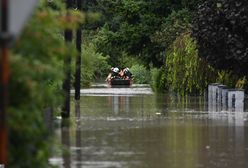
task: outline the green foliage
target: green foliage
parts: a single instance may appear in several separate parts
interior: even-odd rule
[[[87,15],[87,23],[94,23],[100,20],[101,16],[100,13],[94,12],[88,12]]]
[[[37,60],[36,61],[32,61],[27,57],[16,55],[12,55],[11,59],[10,98],[10,105],[8,121],[9,127],[9,144],[10,149],[9,154],[9,167],[38,167],[48,167],[47,162],[49,155],[49,135],[43,119],[44,113],[44,108],[47,106],[52,106],[60,102],[61,96],[56,87],[51,87],[54,83],[50,83],[52,78],[54,81],[61,80],[62,75],[61,72],[54,68],[53,66]]]
[[[135,56],[144,61],[147,67],[152,62],[154,66],[158,66],[162,65],[163,57],[161,57],[161,53],[164,49],[163,42],[160,42],[157,37],[156,40],[151,40],[156,31],[161,31],[161,26],[169,28],[172,25],[181,32],[184,27],[188,27],[188,23],[191,17],[190,12],[181,9],[189,7],[194,4],[196,4],[197,0],[192,1],[186,5],[185,1],[151,1],[141,0],[137,1],[133,0],[103,0],[97,2],[95,5],[101,10],[103,19],[105,20],[105,23],[99,30],[95,40],[96,46],[98,51],[110,56],[110,63],[111,65],[119,61],[120,56],[123,52],[129,55]],[[167,41],[174,41],[176,33],[175,35],[176,30],[171,30],[167,37]],[[180,20],[180,18],[184,18],[185,22],[174,23],[174,19]],[[180,14],[176,15],[178,10],[181,10]],[[169,38],[172,34],[173,38]],[[166,20],[169,15],[170,17]]]
[[[242,79],[238,79],[238,81],[236,83],[235,88],[242,89],[247,89],[248,83],[245,75]]]
[[[248,77],[244,76],[240,78],[239,75],[235,74],[233,73],[235,72],[224,70],[219,70],[221,71],[217,71],[217,76],[216,81],[217,83],[221,83],[225,85],[226,85],[231,88],[246,89],[248,88],[247,78]]]
[[[161,67],[160,69],[154,68],[151,69],[151,80],[150,84],[152,88],[155,92],[162,92],[166,90],[168,90],[167,82],[166,77],[167,77],[167,73],[165,67],[166,66]]]
[[[160,70],[156,68],[153,68],[150,70],[151,78],[150,84],[152,89],[156,91],[157,89],[158,87],[159,89],[158,85],[160,82],[160,77],[161,71]]]
[[[215,81],[215,77],[214,70],[205,62],[198,57],[198,50],[196,49],[196,45],[192,38],[191,38],[189,32],[178,37],[173,44],[166,58],[167,78],[168,84],[166,85],[170,86],[170,89],[178,93],[183,94],[198,94],[198,93],[202,94],[208,83]]]
[[[104,25],[100,31],[99,31],[97,36],[96,37],[93,41],[95,45],[98,52],[103,53],[103,55],[110,55],[110,57],[109,64],[114,65],[118,64],[120,63],[119,58],[120,54],[121,56],[121,51],[119,47],[115,47],[114,45],[116,45],[120,44],[120,43],[117,38],[116,34],[110,31],[108,25]]]
[[[136,57],[128,55],[128,54],[124,52],[122,53],[121,53],[119,60],[120,61],[117,65],[116,63],[112,65],[114,66],[113,67],[125,68],[126,67],[132,67],[134,65],[139,64],[143,65],[144,63],[144,62]]]
[[[134,83],[137,84],[146,84],[150,82],[150,73],[143,65],[135,64],[137,65],[133,65],[130,69],[130,70],[134,76]]]
[[[193,29],[193,35],[197,41],[198,46],[199,50],[199,56],[207,60],[215,69],[232,71],[241,77],[248,74],[247,66],[248,62],[248,31],[247,27],[248,21],[247,19],[248,15],[248,5],[247,1],[241,0],[208,0],[201,4],[198,8],[196,16],[194,20]]]
[[[64,8],[60,3],[54,3],[54,5],[48,5],[48,1],[42,0],[31,21],[26,26],[22,35],[18,40],[12,52],[10,59],[10,98],[8,114],[9,144],[9,158],[8,167],[19,168],[35,167],[40,168],[48,167],[49,147],[49,139],[50,135],[44,121],[44,111],[46,107],[53,107],[57,108],[61,104],[62,98],[61,84],[64,76],[63,69],[63,57],[69,53],[73,55],[76,51],[74,47],[70,46],[68,47],[64,45],[63,32],[65,27],[64,16],[65,13]],[[72,25],[78,25],[78,14],[72,16]]]
[[[89,87],[92,81],[97,78],[105,78],[109,72],[110,66],[107,62],[108,58],[108,56],[104,56],[100,53],[96,52],[95,46],[91,43],[87,43],[83,45],[82,58],[82,77],[82,81],[81,83],[83,87]]]
[[[152,37],[152,40],[158,43],[159,43],[166,48],[170,48],[169,47],[178,36],[190,28],[191,25],[192,15],[190,11],[186,9],[183,9],[179,11],[174,11],[166,18],[164,23],[161,26],[161,30],[156,32]]]
[[[235,83],[237,83],[234,81],[237,81],[237,76],[234,75],[232,71],[231,71],[219,70],[221,71],[217,71],[217,77],[216,82],[219,83],[226,85],[230,87],[235,87]]]

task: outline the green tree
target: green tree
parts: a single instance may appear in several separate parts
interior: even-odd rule
[[[152,37],[152,40],[156,42],[161,44],[165,49],[168,49],[178,36],[185,32],[191,28],[192,14],[188,9],[184,9],[177,11],[173,11],[165,20],[165,22],[161,25],[161,29],[155,33]]]
[[[143,60],[148,68],[150,63],[152,63],[156,66],[161,66],[163,62],[163,54],[160,53],[164,51],[163,45],[155,41],[152,41],[151,38],[155,32],[161,30],[161,25],[165,23],[166,19],[173,11],[177,11],[186,8],[193,9],[195,5],[199,0],[189,1],[180,1],[160,0],[156,1],[138,0],[140,1],[132,0],[105,0],[101,1],[98,1],[96,7],[101,11],[103,19],[105,20],[104,25],[99,29],[95,40],[96,46],[98,51],[110,56],[110,63],[119,62],[119,58],[123,53],[127,53],[128,55],[135,56]]]
[[[134,76],[134,82],[137,84],[148,84],[150,81],[150,72],[142,65],[141,65],[135,64],[137,65],[133,65],[130,69],[130,70]]]
[[[41,1],[32,18],[25,28],[21,36],[18,40],[11,54],[10,83],[10,98],[8,114],[9,136],[9,162],[8,167],[18,168],[37,167],[48,167],[49,147],[49,131],[45,124],[44,117],[44,112],[46,107],[54,107],[55,109],[61,104],[62,96],[61,85],[63,78],[63,57],[70,52],[71,54],[76,53],[75,47],[69,46],[65,46],[63,36],[63,29],[68,26],[65,21],[66,20],[64,8],[61,3],[55,2],[48,2],[44,0]],[[72,14],[70,27],[72,28],[78,25],[78,21],[82,19],[82,16],[78,13],[71,11]]]
[[[99,79],[105,78],[108,74],[111,67],[108,65],[107,61],[109,57],[108,56],[104,56],[100,53],[97,52],[93,43],[87,43],[87,42],[81,47],[83,47],[82,56],[82,75],[81,77],[82,81],[81,83],[83,87],[88,87],[92,84],[90,83],[95,80],[101,78]]]
[[[193,35],[197,42],[200,57],[205,59],[215,68],[221,70],[230,70],[241,77],[248,74],[247,66],[248,62],[248,32],[247,27],[248,19],[247,21],[248,13],[248,5],[247,1],[239,0],[208,0],[201,4],[198,9],[196,16],[194,20],[193,29]]]
[[[200,94],[204,93],[204,91],[208,83],[215,82],[216,76],[214,69],[209,66],[206,62],[198,57],[198,52],[195,41],[190,37],[190,33],[185,33],[178,37],[173,43],[167,55],[166,60],[166,69],[167,73],[166,80],[167,80],[166,87],[169,86],[169,89],[181,94]]]

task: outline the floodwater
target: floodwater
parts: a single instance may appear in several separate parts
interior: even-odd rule
[[[217,104],[212,105],[204,96],[200,97],[180,97],[176,95],[168,94],[154,94],[149,87],[142,85],[135,85],[131,88],[109,88],[104,85],[97,85],[97,87],[81,90],[81,98],[79,102],[71,101],[71,117],[69,123],[57,118],[54,122],[55,128],[54,140],[56,145],[51,150],[53,155],[49,160],[50,164],[63,168],[243,168],[248,167],[248,114],[245,106],[237,110],[233,109],[222,110]]]

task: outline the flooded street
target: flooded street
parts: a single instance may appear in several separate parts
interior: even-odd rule
[[[206,97],[189,97],[184,98],[170,94],[154,94],[148,86],[144,85],[135,85],[130,88],[109,88],[104,85],[98,85],[94,88],[81,90],[81,97],[80,102],[71,101],[71,116],[69,124],[64,122],[60,119],[54,120],[55,133],[54,140],[56,144],[51,151],[54,156],[49,159],[50,164],[63,168],[173,168],[243,168],[248,167],[248,115],[246,106],[240,110],[230,109],[224,110],[216,104],[209,103]]]

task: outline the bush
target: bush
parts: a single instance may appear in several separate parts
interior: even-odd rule
[[[231,71],[223,70],[219,70],[221,71],[217,71],[217,77],[216,82],[219,83],[226,85],[231,88],[245,89],[247,93],[247,91],[248,85],[246,77],[247,76],[239,77],[239,75],[235,74]]]
[[[157,68],[152,68],[150,72],[151,74],[151,79],[150,84],[152,89],[155,91],[159,88],[158,84],[160,83],[161,73],[161,71]]]
[[[152,36],[152,40],[155,42],[160,43],[163,47],[168,48],[179,35],[189,29],[191,25],[192,15],[190,11],[186,9],[183,9],[178,11],[173,11],[165,20],[163,24],[161,25],[161,29],[160,31],[156,31],[154,35]]]
[[[10,104],[8,126],[9,124],[9,145],[10,149],[9,154],[9,167],[18,167],[22,168],[29,167],[48,167],[49,147],[49,130],[45,125],[44,114],[45,107],[52,107],[58,105],[62,99],[62,95],[58,93],[58,88],[52,87],[53,84],[49,82],[50,78],[57,82],[58,79],[62,80],[62,76],[61,72],[51,65],[44,64],[44,62],[37,61],[33,62],[28,58],[16,55],[12,55],[11,60],[10,97]]]
[[[194,40],[190,37],[190,33],[184,33],[175,40],[168,53],[166,58],[167,80],[167,85],[170,86],[170,89],[178,93],[183,94],[200,94],[204,93],[204,90],[208,84],[215,81],[216,75],[213,68],[212,68],[203,60],[198,57],[198,51],[195,44]]]
[[[167,72],[165,66],[162,66],[160,69],[154,68],[151,69],[151,83],[150,83],[153,90],[157,92],[162,92],[167,91],[169,87],[167,86],[167,82],[166,78],[167,76]]]
[[[82,74],[81,78],[82,82],[81,83],[83,87],[88,87],[90,86],[92,81],[99,78],[106,78],[107,74],[109,73],[110,65],[108,65],[107,61],[109,57],[108,56],[104,56],[100,53],[96,52],[95,46],[91,43],[87,43],[83,45],[82,56]]]
[[[134,76],[134,83],[139,84],[148,84],[150,81],[150,72],[142,65],[141,65],[135,64],[137,65],[133,65],[130,69],[130,70]]]
[[[194,20],[193,29],[193,35],[197,41],[197,43],[199,50],[199,56],[207,60],[215,69],[232,71],[241,77],[248,74],[247,66],[248,62],[248,31],[247,27],[248,21],[248,5],[247,1],[241,0],[208,0],[199,6],[197,14]]]
[[[10,78],[9,87],[10,91],[9,96],[8,122],[9,140],[9,154],[8,167],[16,167],[21,168],[34,167],[41,168],[48,167],[49,150],[49,146],[51,143],[49,140],[50,135],[44,119],[44,114],[45,108],[50,107],[58,108],[61,103],[63,98],[62,94],[61,85],[64,77],[63,66],[63,59],[70,51],[70,54],[76,53],[74,48],[65,46],[61,32],[63,32],[65,26],[63,22],[64,17],[60,15],[66,11],[55,11],[48,7],[47,6],[47,1],[43,0],[33,17],[25,29],[12,51],[10,59]]]

